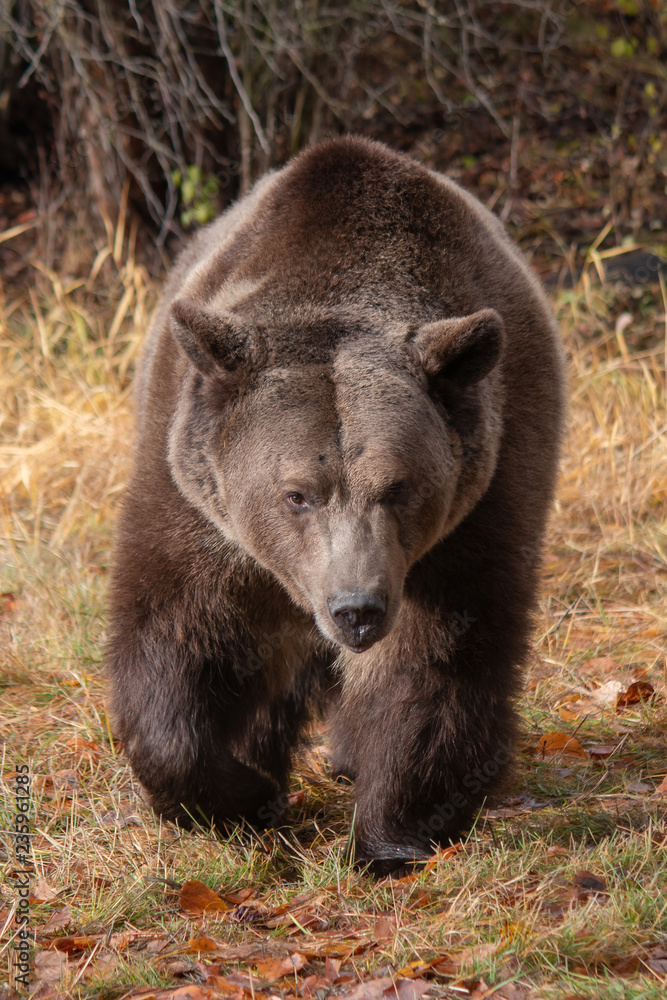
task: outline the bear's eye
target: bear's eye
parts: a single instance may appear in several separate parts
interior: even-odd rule
[[[303,495],[297,492],[292,492],[287,495],[287,501],[289,506],[295,509],[303,509],[309,506]]]
[[[403,482],[397,482],[399,483],[392,484],[385,492],[382,498],[382,502],[389,504],[397,504],[405,501],[407,494],[407,485]]]

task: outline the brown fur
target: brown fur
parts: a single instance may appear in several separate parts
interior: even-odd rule
[[[432,842],[452,838],[465,828],[510,761],[519,666],[527,651],[543,531],[554,489],[564,407],[563,362],[556,329],[540,287],[494,217],[452,182],[377,143],[350,137],[321,143],[270,176],[195,239],[168,282],[138,380],[138,432],[135,463],[118,530],[108,654],[117,730],[155,808],[172,819],[201,813],[220,822],[244,817],[256,824],[279,820],[292,748],[310,711],[332,702],[334,766],[356,781],[355,839],[358,857],[388,866],[428,856]]]

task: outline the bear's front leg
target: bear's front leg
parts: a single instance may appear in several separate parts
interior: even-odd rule
[[[113,715],[118,736],[122,739],[134,773],[146,791],[149,802],[158,814],[181,823],[217,821],[218,825],[243,819],[259,826],[266,812],[273,816],[271,804],[279,800],[279,783],[237,758],[235,742],[248,711],[242,691],[234,691],[234,674],[220,649],[216,651],[204,633],[179,641],[178,630],[167,624],[166,616],[134,629],[117,629],[109,644],[108,663],[114,683]]]
[[[243,820],[262,826],[279,819],[294,727],[283,724],[281,753],[268,760],[251,752],[253,742],[273,745],[277,738],[271,704],[288,678],[277,675],[274,660],[287,669],[286,643],[295,643],[293,631],[280,630],[271,622],[287,620],[284,608],[266,582],[254,580],[250,569],[238,570],[239,560],[229,557],[212,530],[197,522],[196,511],[181,519],[160,518],[161,505],[155,503],[148,511],[130,492],[121,521],[112,589],[110,628],[106,659],[113,692],[112,709],[115,731],[123,742],[134,772],[154,809],[166,818],[182,822],[215,821],[218,825]],[[248,594],[256,598],[257,606],[248,606]]]
[[[399,626],[384,642],[360,657],[348,656],[343,700],[332,725],[333,763],[343,762],[356,779],[356,801],[353,834],[356,860],[371,863],[379,875],[408,862],[424,860],[433,854],[434,845],[455,841],[469,827],[485,800],[506,778],[511,761],[515,719],[512,699],[517,683],[511,650],[492,640],[479,621],[461,622],[455,615],[445,620],[447,626],[435,625],[429,615],[417,615],[408,628]]]

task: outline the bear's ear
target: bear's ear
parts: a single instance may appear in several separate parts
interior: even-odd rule
[[[169,319],[174,337],[190,360],[205,375],[233,375],[250,358],[250,333],[241,323],[231,316],[209,311],[188,299],[179,299],[171,304]]]
[[[505,341],[504,324],[499,314],[494,309],[482,309],[465,317],[444,319],[426,324],[418,329],[409,346],[418,359],[429,379],[439,387],[445,383],[453,388],[471,385],[480,381],[493,369],[500,359]]]

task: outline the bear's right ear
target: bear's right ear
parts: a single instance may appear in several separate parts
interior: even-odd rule
[[[250,356],[250,332],[237,320],[230,316],[209,311],[188,299],[178,299],[171,304],[169,318],[172,334],[192,363],[205,375],[233,375]]]

